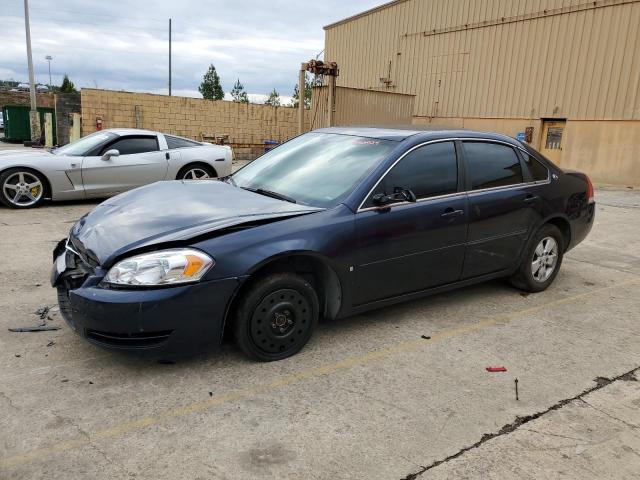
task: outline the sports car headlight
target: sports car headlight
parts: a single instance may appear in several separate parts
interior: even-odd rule
[[[214,263],[213,259],[201,251],[190,249],[168,249],[134,256],[121,261],[114,265],[108,272],[104,279],[106,283],[118,285],[143,286],[170,285],[197,281],[209,270]]]

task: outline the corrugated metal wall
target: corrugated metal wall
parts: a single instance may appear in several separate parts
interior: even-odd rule
[[[410,95],[340,87],[336,87],[335,95],[334,126],[349,125],[392,125],[411,124],[415,97]],[[312,104],[310,112],[311,129],[329,127],[328,116],[328,86],[313,87]]]
[[[326,27],[325,58],[339,63],[338,85],[416,94],[414,116],[433,117],[538,118],[546,117],[582,119],[640,119],[640,0],[600,0],[588,2],[584,0],[405,0],[355,18]]]

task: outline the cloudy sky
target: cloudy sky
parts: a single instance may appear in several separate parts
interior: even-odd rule
[[[228,92],[238,76],[250,94],[263,95],[276,88],[283,98],[290,95],[296,82],[300,62],[315,57],[325,47],[322,26],[380,4],[384,0],[325,0],[318,2],[299,0],[235,0],[110,0],[106,1],[80,0],[30,0],[31,33],[36,82],[48,84],[47,55],[51,55],[52,83],[59,84],[65,71],[77,86],[160,93],[167,93],[168,65],[168,17],[173,21],[173,95],[199,96],[197,88],[209,64],[213,63],[220,74],[224,90]],[[2,0],[0,11],[0,79],[28,81],[24,25],[23,0]]]

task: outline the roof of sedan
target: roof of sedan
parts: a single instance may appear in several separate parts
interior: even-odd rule
[[[498,140],[507,140],[511,142],[516,142],[513,138],[503,134],[462,129],[455,129],[442,126],[432,125],[425,126],[413,125],[403,125],[399,126],[371,126],[335,127],[325,128],[314,130],[317,132],[359,136],[366,137],[375,138],[383,140],[402,141],[412,136],[420,134],[431,137],[435,139],[445,137],[459,137],[486,138]]]

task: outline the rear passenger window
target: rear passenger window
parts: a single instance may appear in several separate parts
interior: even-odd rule
[[[468,173],[471,183],[471,189],[474,190],[504,186],[523,183],[523,175],[519,158],[515,152],[511,147],[501,144],[482,142],[464,142],[464,149],[468,167]]]
[[[549,174],[547,167],[533,157],[523,152],[522,154],[525,160],[525,164],[530,174],[532,181],[541,181],[548,180]]]
[[[200,146],[201,144],[197,142],[182,138],[168,135],[164,135],[169,149],[185,148],[189,147]]]
[[[399,189],[411,189],[418,199],[453,193],[457,192],[457,161],[454,142],[441,142],[426,145],[413,150],[402,159],[387,175],[383,181],[384,194],[390,195]]]

